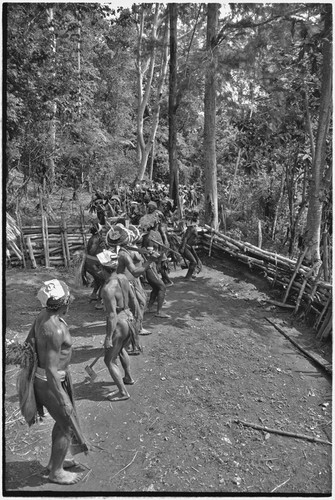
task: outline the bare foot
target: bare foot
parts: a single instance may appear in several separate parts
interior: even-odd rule
[[[139,333],[139,335],[149,335],[153,333],[143,328],[142,329]]]
[[[123,379],[124,384],[127,385],[133,385],[135,383],[133,379],[131,378],[129,379],[125,377]]]
[[[145,314],[152,313],[156,312],[155,311],[155,308],[148,308],[145,312]]]
[[[128,356],[139,355],[141,354],[141,351],[138,349],[129,349],[131,350],[126,350],[126,351],[128,355]]]
[[[63,465],[63,469],[65,469],[73,467],[80,465],[79,464],[76,460],[72,459],[65,459]],[[51,468],[48,463],[47,468],[48,472],[49,470],[50,472]]]
[[[161,312],[160,313],[156,313],[155,316],[155,317],[164,318],[168,319],[172,317],[171,316],[165,313]]]
[[[119,401],[126,400],[130,398],[130,396],[127,392],[127,394],[123,394],[118,391],[114,391],[107,395],[107,399],[111,401]]]
[[[82,474],[80,473],[76,473],[70,472],[63,470],[53,474],[49,474],[49,480],[52,482],[60,484],[74,484],[78,482],[82,479]]]

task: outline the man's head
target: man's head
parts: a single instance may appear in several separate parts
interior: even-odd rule
[[[199,212],[195,211],[190,211],[186,213],[185,217],[187,225],[197,225],[199,222]]]
[[[155,212],[153,211],[157,210],[157,205],[154,201],[150,201],[147,206],[148,208],[148,212],[149,214]]]
[[[123,246],[124,246],[130,243],[130,234],[127,230],[122,224],[118,223],[110,228],[110,229],[107,233],[106,238],[106,242],[108,246],[108,247]]]
[[[51,279],[53,280],[46,281],[40,289],[37,295],[37,297],[41,303],[42,307],[47,309],[56,311],[64,306],[68,306],[70,302],[71,298],[70,290],[66,283],[57,279]]]
[[[101,233],[102,229],[102,227],[99,221],[94,221],[91,226],[90,231],[92,234],[92,235]]]

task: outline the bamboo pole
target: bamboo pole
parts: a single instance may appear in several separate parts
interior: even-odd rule
[[[314,326],[314,328],[318,329],[318,327],[322,319],[326,313],[331,303],[332,298],[329,296],[327,301],[322,310],[317,321],[316,322]]]
[[[19,203],[17,200],[16,213],[16,218],[18,225],[18,226],[20,233],[19,238],[20,244],[20,248],[22,252],[22,260],[23,268],[26,268],[26,261],[25,256],[27,252],[27,250],[24,239],[22,229],[22,222],[19,207]]]
[[[31,262],[33,270],[37,268],[37,265],[35,259],[33,250],[29,236],[25,239],[27,240],[27,245]]]
[[[332,317],[332,308],[330,307],[327,308],[327,313],[326,313],[323,321],[320,328],[318,330],[316,338],[319,339],[319,338],[322,339],[323,333]]]
[[[305,276],[299,293],[296,304],[294,312],[294,314],[296,314],[299,308],[301,300],[303,296],[304,291],[306,287],[308,279],[312,276],[315,268],[315,266],[313,266],[313,267],[310,271],[310,273]]]
[[[80,213],[81,229],[83,241],[83,243],[86,249],[87,244],[87,240],[85,231],[84,226],[84,212],[82,207],[80,204]]]
[[[324,278],[326,281],[330,281],[329,265],[329,261],[328,242],[328,234],[326,231],[323,235],[323,262],[324,274]]]
[[[283,303],[286,303],[290,290],[297,274],[304,258],[307,252],[307,246],[301,254],[296,264],[296,266],[294,272],[292,276],[289,284],[286,291],[283,301]]]
[[[273,326],[298,349],[307,357],[313,361],[319,366],[329,373],[329,367],[319,359],[304,349],[296,342],[281,328],[274,323],[269,318],[265,317],[266,320]]]
[[[226,240],[235,245],[245,252],[250,251],[257,255],[261,256],[263,258],[267,258],[267,260],[270,260],[275,263],[282,263],[293,268],[293,270],[296,265],[296,261],[277,254],[272,253],[258,248],[251,244],[247,242],[241,242],[234,239],[215,230],[209,226],[205,224],[205,228],[207,229],[209,233],[214,232],[216,235],[224,240]],[[300,266],[300,269],[305,272],[309,272],[309,268],[304,266]]]
[[[45,257],[46,267],[49,267],[49,244],[48,225],[47,216],[48,215],[44,214],[44,222],[45,240]]]
[[[270,428],[256,424],[243,421],[239,419],[235,419],[234,422],[249,427],[251,427],[257,430],[261,430],[265,432],[278,434],[295,438],[303,439],[324,444],[331,445],[333,444],[330,441],[303,434],[285,431],[284,431],[280,429],[276,429]]]
[[[63,219],[64,229],[63,236],[64,234],[64,241],[66,253],[67,258],[68,262],[69,265],[71,261],[71,258],[68,241],[67,236],[67,226],[66,221],[67,220]]]
[[[64,261],[65,267],[68,268],[69,264],[67,257],[67,254],[65,244],[64,233],[62,233],[61,236],[62,249]]]
[[[262,227],[261,220],[258,220],[258,247],[261,248],[262,246]]]

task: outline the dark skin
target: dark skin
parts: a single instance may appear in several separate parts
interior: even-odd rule
[[[189,266],[188,271],[185,277],[186,280],[194,280],[193,274],[197,266],[201,267],[201,263],[195,250],[195,245],[197,241],[197,230],[195,225],[189,225],[186,230],[185,234],[184,234],[180,248],[180,252],[183,257],[189,262]]]
[[[75,484],[82,478],[81,474],[64,470],[76,464],[75,460],[65,460],[70,444],[71,430],[69,416],[73,414],[73,407],[69,397],[62,387],[58,370],[67,370],[70,362],[72,351],[72,340],[67,325],[60,320],[67,313],[68,305],[60,307],[57,311],[45,309],[41,311],[28,334],[27,342],[31,336],[35,336],[36,348],[39,367],[45,369],[47,383],[36,378],[34,384],[35,393],[42,405],[46,407],[55,422],[52,432],[52,444],[50,460],[47,466],[50,480],[60,484]]]
[[[109,280],[102,289],[101,293],[106,312],[106,322],[105,355],[104,360],[112,378],[118,389],[110,393],[107,398],[112,401],[119,401],[129,399],[130,396],[125,386],[134,384],[130,371],[130,366],[129,357],[126,350],[130,337],[129,325],[122,313],[118,314],[117,309],[126,309],[131,308],[135,299],[128,280],[123,274],[119,278],[114,269]],[[119,357],[124,373],[124,378],[116,362]]]
[[[98,300],[97,292],[104,283],[107,277],[99,263],[89,259],[87,259],[85,264],[85,268],[88,273],[91,274],[94,279],[94,284],[92,293],[90,299],[93,300]],[[97,232],[91,236],[87,244],[87,254],[91,256],[95,256],[106,248],[106,246],[100,234]]]
[[[152,289],[150,296],[148,307],[148,312],[153,312],[152,309],[156,300],[157,300],[157,310],[155,316],[163,318],[170,318],[170,316],[163,312],[162,309],[166,293],[166,286],[163,281],[159,276],[156,268],[152,268],[147,271],[146,276],[148,282]],[[143,237],[142,246],[146,251],[149,259],[151,250],[157,250],[158,248],[157,244],[151,239],[150,232]],[[162,253],[156,262],[159,262],[163,255]],[[156,227],[152,229],[156,230]]]
[[[149,333],[142,328],[142,322],[145,308],[146,304],[146,294],[141,285],[139,278],[142,275],[151,268],[152,264],[156,259],[153,257],[149,257],[146,262],[143,262],[143,259],[139,252],[134,250],[122,249],[122,247],[118,255],[118,261],[117,274],[123,274],[130,279],[135,278],[138,290],[138,292],[136,296],[139,304],[141,316],[140,321],[141,325],[141,329],[140,333],[144,334]]]

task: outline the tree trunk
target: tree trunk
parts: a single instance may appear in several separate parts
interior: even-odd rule
[[[54,99],[52,105],[51,113],[51,117],[49,125],[49,138],[50,150],[48,153],[48,172],[47,174],[49,187],[51,190],[54,183],[55,173],[55,168],[54,157],[56,145],[56,119],[57,105]],[[54,25],[54,10],[52,6],[47,9],[47,19],[49,30],[51,34],[51,65],[53,74],[53,78],[56,79],[56,70],[55,72],[56,64],[55,58],[56,56],[56,39]]]
[[[155,5],[154,19],[153,19],[151,35],[152,47],[151,52],[147,60],[142,65],[142,49],[144,26],[147,4],[143,4],[141,9],[137,59],[137,76],[138,96],[137,133],[138,142],[137,147],[137,157],[139,165],[139,171],[137,177],[138,180],[143,180],[147,165],[148,158],[157,130],[159,118],[160,107],[161,91],[166,72],[167,64],[167,42],[164,40],[163,56],[157,94],[157,98],[153,118],[153,122],[151,128],[151,132],[147,144],[145,142],[143,129],[144,113],[149,101],[150,94],[153,80],[157,49],[157,31],[159,27],[159,4]],[[144,74],[146,77],[145,89],[143,93],[143,86]]]
[[[162,90],[164,82],[166,77],[168,61],[168,23],[166,23],[164,36],[163,41],[163,55],[159,75],[156,94],[156,101],[154,107],[153,115],[152,119],[150,135],[146,144],[143,139],[143,143],[145,146],[142,153],[139,176],[139,180],[143,180],[147,165],[150,152],[153,148],[154,143],[158,127],[160,114],[161,101],[162,97]]]
[[[214,229],[218,230],[218,214],[217,191],[217,177],[216,154],[216,80],[217,58],[216,38],[217,32],[219,8],[221,4],[208,4],[207,19],[207,38],[206,42],[207,62],[205,81],[204,120],[204,143],[205,165],[205,219]]]
[[[326,140],[329,129],[330,117],[332,102],[332,54],[331,41],[332,19],[332,4],[324,4],[324,30],[322,54],[323,56],[321,90],[321,97],[318,126],[315,144],[315,153],[312,165],[311,177],[309,195],[309,204],[307,216],[307,221],[305,237],[305,243],[308,248],[306,259],[312,264],[320,262],[320,241],[323,199],[324,199],[325,180],[326,162]]]
[[[177,27],[178,5],[179,4],[171,3],[169,5],[170,29],[170,62],[169,85],[169,142],[168,146],[169,154],[169,168],[170,174],[169,178],[170,190],[170,198],[173,200],[175,209],[179,207],[179,174],[177,160],[177,122],[176,118],[177,106]]]

